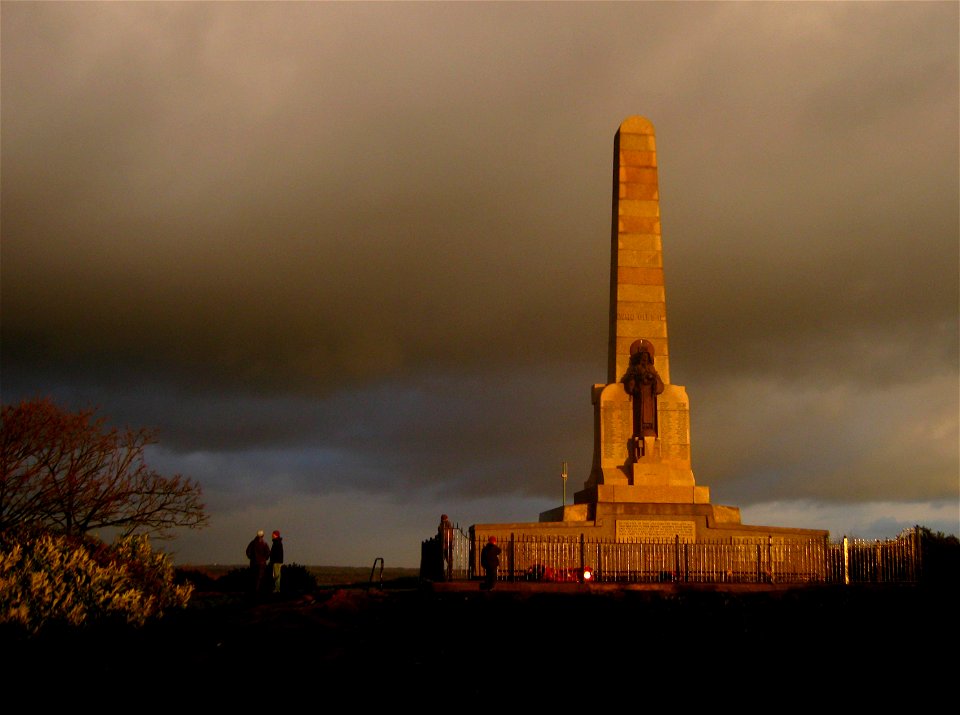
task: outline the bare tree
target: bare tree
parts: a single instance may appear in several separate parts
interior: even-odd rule
[[[65,411],[46,398],[3,405],[0,429],[0,530],[17,525],[40,526],[70,535],[79,535],[93,530],[111,528],[123,535],[146,533],[161,539],[170,537],[172,529],[177,527],[202,528],[207,522],[199,484],[179,475],[163,477],[144,463],[144,449],[155,441],[152,431],[108,428],[104,419],[96,417],[95,410]]]

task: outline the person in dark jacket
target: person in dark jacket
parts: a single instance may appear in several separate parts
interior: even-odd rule
[[[264,542],[264,530],[259,530],[254,538],[248,545],[246,549],[246,555],[249,560],[249,564],[251,577],[251,587],[254,595],[261,593],[264,587],[268,560],[270,556],[270,547]]]
[[[272,534],[272,545],[270,551],[269,562],[272,568],[273,586],[273,593],[280,593],[282,566],[284,562],[283,547],[282,539],[279,531],[274,530]]]
[[[480,558],[481,564],[485,572],[485,578],[481,588],[488,589],[493,589],[495,586],[499,564],[499,557],[501,550],[497,544],[497,540],[495,536],[490,536],[487,543],[482,549]]]

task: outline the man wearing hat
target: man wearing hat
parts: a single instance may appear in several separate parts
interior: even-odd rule
[[[282,567],[284,560],[282,539],[279,531],[274,530],[272,534],[272,543],[269,560],[272,568],[273,584],[273,593],[280,594],[280,588]]]
[[[256,535],[247,546],[246,555],[249,561],[253,594],[256,595],[262,592],[264,584],[268,559],[270,556],[270,547],[264,542],[264,530],[258,530]]]

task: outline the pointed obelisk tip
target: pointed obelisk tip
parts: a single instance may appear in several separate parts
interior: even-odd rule
[[[638,134],[655,134],[653,124],[647,118],[640,116],[630,116],[621,123],[619,131],[623,133]]]

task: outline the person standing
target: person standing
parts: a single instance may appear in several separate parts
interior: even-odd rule
[[[495,586],[499,564],[499,557],[501,550],[497,544],[497,540],[496,536],[490,536],[487,543],[482,549],[480,558],[481,564],[485,572],[485,577],[484,582],[480,587],[491,591]]]
[[[252,591],[255,596],[261,593],[264,587],[265,578],[268,560],[270,555],[270,547],[264,542],[264,530],[258,530],[256,535],[246,548],[246,555],[249,561]]]
[[[445,581],[452,581],[453,558],[454,528],[447,515],[442,513],[438,527],[438,538],[442,551],[442,557],[445,567]]]
[[[275,530],[272,534],[272,542],[269,560],[272,569],[273,585],[273,593],[280,594],[282,566],[284,562],[283,545],[281,536],[279,531]]]

